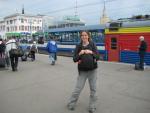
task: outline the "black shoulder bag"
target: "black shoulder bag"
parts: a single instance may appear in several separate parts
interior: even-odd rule
[[[97,63],[93,55],[94,54],[84,54],[80,56],[80,60],[78,64],[78,69],[81,70],[85,71],[89,70],[93,70],[93,69],[97,68]],[[87,49],[92,50],[92,48],[89,44],[87,48],[84,48],[82,45],[81,49]]]
[[[11,50],[9,52],[11,58],[11,56],[15,56],[22,57],[23,55],[23,50],[21,50],[21,48],[17,46],[17,48],[16,49],[12,49],[12,43],[11,45]],[[14,41],[13,43],[15,43]]]

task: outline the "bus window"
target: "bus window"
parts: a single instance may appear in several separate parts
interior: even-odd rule
[[[104,37],[102,32],[100,31],[91,31],[90,34],[91,32],[91,37],[94,42],[99,43],[104,43]]]
[[[98,37],[97,41],[101,43],[104,43],[105,42],[104,33],[102,32],[97,32],[97,36],[98,34],[97,39]]]
[[[96,33],[93,31],[91,31],[91,37],[94,42],[95,42]]]
[[[62,33],[61,37],[62,35],[62,42],[75,42],[76,41],[75,38],[76,33],[70,32],[66,32]]]
[[[38,40],[38,44],[44,44],[44,37],[39,37]]]
[[[72,32],[73,42],[78,42],[79,40],[79,33],[78,32],[74,32],[73,34]]]

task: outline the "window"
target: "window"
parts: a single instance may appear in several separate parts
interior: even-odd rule
[[[37,31],[40,30],[38,25],[37,27]]]
[[[116,37],[112,37],[111,40],[111,49],[117,49],[117,41]]]
[[[21,23],[24,23],[24,21],[25,20],[21,19]]]
[[[10,20],[10,24],[14,23],[13,22],[13,20]]]
[[[21,26],[19,26],[19,30],[21,30]]]
[[[9,27],[7,27],[7,31],[9,32]]]
[[[25,26],[25,31],[27,31],[27,26]]]
[[[23,32],[24,30],[24,26],[22,24],[21,29]]]
[[[17,31],[17,26],[15,26],[15,31]]]

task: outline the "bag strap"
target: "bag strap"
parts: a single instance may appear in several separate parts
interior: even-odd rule
[[[12,42],[11,44],[11,50],[12,48]]]
[[[16,49],[20,48],[19,47],[16,41],[14,42],[11,42],[11,49],[13,49],[12,46],[13,43],[16,45]]]

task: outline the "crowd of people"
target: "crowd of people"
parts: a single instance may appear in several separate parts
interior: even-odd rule
[[[0,68],[3,67],[7,68],[8,70],[11,65],[12,71],[17,71],[18,69],[18,61],[19,57],[21,57],[22,62],[23,61],[26,61],[28,56],[30,59],[31,57],[31,61],[35,61],[36,57],[35,54],[39,52],[38,51],[37,42],[35,41],[33,41],[32,45],[31,43],[29,48],[27,45],[20,45],[18,40],[14,37],[12,37],[7,40],[0,39]],[[55,63],[57,59],[57,45],[55,39],[56,38],[51,37],[47,44],[46,49],[46,50],[49,54],[49,62],[52,64],[50,65],[55,65]],[[22,54],[22,56],[18,56],[18,54],[13,54],[12,52],[16,51],[16,50],[20,49],[25,53]],[[28,51],[27,54],[25,52]]]
[[[25,50],[24,48],[20,46],[18,40],[14,37],[12,37],[7,40],[0,39],[0,68],[5,67],[3,68],[9,69],[10,66],[12,70],[13,71],[17,71],[18,69],[18,61],[19,57],[23,58],[24,53],[23,55],[23,53]],[[38,52],[37,46],[35,40],[32,45],[31,43],[31,47],[30,45],[28,56],[30,55],[31,61],[34,61],[35,59],[35,53]],[[23,56],[19,56],[16,52],[18,52],[18,50],[22,51],[22,55]],[[25,49],[27,50],[28,48]]]

